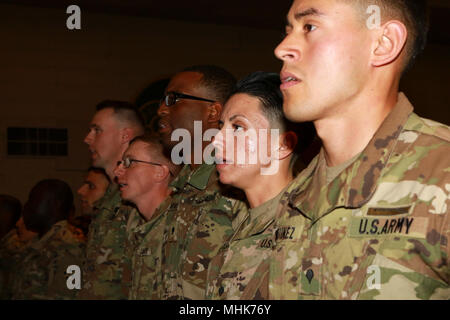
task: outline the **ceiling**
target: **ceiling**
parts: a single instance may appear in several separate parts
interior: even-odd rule
[[[168,1],[154,0],[80,0],[76,1],[48,0],[40,0],[38,4],[33,0],[0,0],[0,3],[6,3],[41,7],[64,8],[75,3],[83,10],[112,14],[127,15],[167,19],[194,21],[198,22],[272,29],[280,30],[284,28],[285,20],[284,18],[291,4],[292,0],[189,0],[172,0]],[[450,0],[428,0],[431,11],[430,42],[437,43],[450,44]]]

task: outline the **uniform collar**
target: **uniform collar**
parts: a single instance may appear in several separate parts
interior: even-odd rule
[[[178,190],[182,189],[188,184],[200,190],[204,190],[208,185],[209,180],[215,169],[215,164],[203,164],[196,169],[197,170],[192,171],[190,165],[186,164],[182,169],[177,177],[170,185]]]
[[[404,94],[399,92],[397,103],[377,131],[369,143],[356,160],[328,185],[325,185],[326,177],[326,163],[323,148],[319,154],[296,180],[300,187],[292,193],[289,199],[291,206],[298,208],[303,214],[313,219],[319,218],[338,207],[359,208],[371,198],[376,189],[382,172],[394,150],[399,135],[413,111],[413,107]],[[327,191],[322,192],[323,188]]]

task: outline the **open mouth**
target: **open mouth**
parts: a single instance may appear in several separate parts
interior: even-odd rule
[[[119,182],[118,184],[120,192],[121,191],[124,191],[122,190],[128,186],[128,185],[129,184]]]
[[[89,151],[91,155],[91,158],[96,158],[97,156],[97,152],[93,149],[89,148]]]
[[[281,83],[280,88],[281,90],[289,88],[301,82],[301,80],[294,75],[289,73],[284,73],[284,72],[280,74]]]
[[[228,165],[232,164],[233,162],[229,160],[220,158],[215,157],[217,158],[215,158],[216,168],[219,169],[226,167]]]
[[[161,132],[165,132],[170,131],[170,126],[168,122],[163,120],[159,120],[161,121],[158,121],[158,130],[161,134]]]

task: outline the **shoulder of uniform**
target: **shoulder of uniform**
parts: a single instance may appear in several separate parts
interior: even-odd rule
[[[411,131],[435,137],[446,142],[450,143],[450,127],[444,124],[428,119],[419,117],[416,113],[412,113],[409,118],[404,128],[407,131]]]
[[[58,236],[54,237],[63,243],[70,244],[85,243],[86,239],[81,229],[80,229],[64,220],[64,223],[61,224],[60,229],[57,235]]]
[[[218,208],[219,208],[225,211],[230,212],[234,214],[235,212],[241,210],[239,209],[246,205],[242,202],[242,201],[222,195],[221,194],[215,206],[213,207]]]

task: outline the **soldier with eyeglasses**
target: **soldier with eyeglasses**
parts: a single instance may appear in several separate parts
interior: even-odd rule
[[[191,139],[190,150],[182,150],[190,155],[183,154],[184,165],[180,173],[171,184],[172,192],[165,214],[166,221],[163,233],[159,235],[162,239],[161,284],[157,289],[161,293],[160,299],[205,299],[207,269],[211,258],[216,255],[221,246],[232,234],[232,217],[237,207],[246,208],[242,203],[224,195],[224,190],[219,184],[218,175],[213,164],[207,164],[202,161],[196,163],[195,152],[202,153],[211,141],[194,141],[201,138],[206,130],[218,127],[223,104],[235,85],[235,78],[224,69],[214,66],[195,66],[186,69],[173,76],[167,87],[158,112],[160,118],[159,129],[165,147],[169,152],[178,142],[171,139],[172,133],[177,129],[184,129],[189,132]],[[194,134],[194,121],[200,121],[202,136]]]
[[[129,294],[128,299],[159,299],[158,291],[153,290],[160,285],[158,274],[161,263],[161,237],[156,236],[164,230],[166,216],[163,209],[167,206],[167,199],[171,192],[169,184],[180,169],[175,165],[164,154],[162,145],[157,135],[147,133],[132,140],[129,147],[125,152],[114,171],[122,198],[132,203],[137,207],[130,214],[127,224],[127,235],[124,245],[124,252],[122,285]]]

